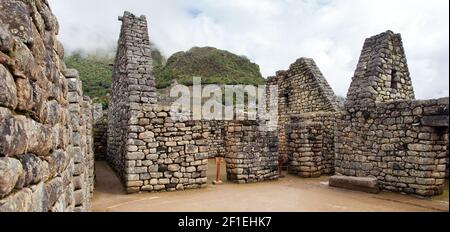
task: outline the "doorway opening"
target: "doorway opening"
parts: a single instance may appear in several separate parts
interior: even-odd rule
[[[210,157],[208,160],[208,164],[207,175],[208,185],[216,185],[225,184],[227,181],[227,177],[226,162],[224,157]]]

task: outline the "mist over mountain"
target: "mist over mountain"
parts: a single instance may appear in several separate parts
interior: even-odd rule
[[[188,51],[175,53],[167,60],[167,64],[160,70],[156,71],[157,88],[163,88],[168,87],[173,80],[177,80],[178,83],[186,85],[192,85],[192,77],[202,77],[202,84],[233,84],[256,85],[265,83],[265,80],[262,76],[258,65],[252,62],[244,56],[239,56],[230,52],[211,47],[194,47]]]
[[[192,85],[192,77],[202,77],[202,84],[218,84],[220,85],[229,84],[258,85],[266,83],[262,76],[258,65],[252,62],[244,56],[240,56],[227,51],[211,47],[195,47],[185,52],[180,52],[173,54],[170,58],[166,59],[155,44],[151,42],[151,50],[153,62],[153,68],[157,86],[160,89],[167,88],[175,79],[179,84]],[[108,50],[102,49],[91,51],[77,50],[66,55],[65,60],[67,67],[78,69],[83,84],[84,94],[91,97],[94,101],[107,106],[109,90],[111,83],[115,53],[115,47]]]

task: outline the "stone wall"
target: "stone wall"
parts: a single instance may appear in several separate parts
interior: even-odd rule
[[[228,181],[232,181],[238,183],[251,183],[278,179],[279,175],[278,166],[278,144],[277,131],[266,131],[260,130],[260,125],[258,121],[228,121],[225,125],[225,157],[227,172],[227,177]]]
[[[105,158],[107,151],[108,126],[108,112],[107,110],[103,111],[102,106],[101,104],[97,104],[95,105],[94,106],[94,127],[93,131],[94,147],[95,160],[105,160]]]
[[[81,142],[85,147],[83,153],[85,156],[83,161],[84,167],[77,168],[77,165],[75,165],[75,175],[79,169],[84,176],[84,180],[81,180],[81,186],[74,186],[75,188],[80,187],[84,194],[80,194],[78,196],[75,190],[75,204],[76,206],[75,211],[80,212],[89,211],[91,207],[91,200],[93,196],[95,179],[95,161],[94,152],[93,129],[93,103],[90,97],[84,96],[83,99],[83,131],[85,140]]]
[[[287,125],[286,131],[287,135],[287,150],[289,158],[288,171],[293,174],[297,174],[303,177],[318,177],[322,175],[330,175],[334,174],[335,156],[335,150],[334,143],[335,139],[336,119],[338,113],[332,112],[316,112],[312,113],[307,113],[291,117],[291,123]]]
[[[123,179],[127,179],[125,169],[126,158],[128,151],[128,145],[133,144],[133,138],[135,130],[139,123],[140,118],[145,119],[145,114],[150,112],[156,100],[155,86],[154,79],[152,72],[152,63],[147,25],[145,17],[137,17],[125,11],[124,16],[119,18],[122,23],[122,27],[120,35],[113,73],[108,112],[108,123],[107,160],[119,175]]]
[[[288,143],[287,130],[291,127],[289,124],[293,123],[295,128],[298,122],[291,122],[292,117],[298,117],[305,113],[305,118],[308,118],[308,114],[314,112],[323,112],[322,114],[329,112],[337,112],[342,109],[333,91],[320,71],[312,59],[305,58],[301,58],[291,65],[289,71],[278,71],[276,77],[269,77],[267,85],[278,85],[278,125],[279,153],[281,158],[288,164],[294,162],[298,162],[298,160],[291,160],[294,156],[289,152]],[[321,124],[329,124],[326,136],[324,142],[328,142],[333,141],[332,125],[330,120],[326,116],[326,121]],[[334,163],[333,156],[334,151],[332,147],[326,145],[327,150],[322,152],[327,158],[327,162]],[[332,174],[334,170],[329,163],[323,170],[324,174]],[[320,122],[321,117],[314,120]]]
[[[209,123],[186,120],[182,119],[175,121],[169,107],[161,107],[156,104],[156,96],[152,71],[150,49],[146,20],[144,16],[137,17],[125,11],[124,16],[120,18],[123,23],[115,65],[108,117],[108,150],[106,158],[125,184],[129,193],[144,191],[169,191],[202,187],[206,186],[206,177],[207,159],[209,155],[209,141],[210,127]]]
[[[211,158],[220,157],[224,157],[225,155],[225,147],[224,143],[225,139],[224,136],[225,130],[224,132],[225,121],[220,121],[216,120],[218,121],[204,121],[203,123],[209,128],[210,128],[209,132],[207,131],[208,135],[207,139],[210,146],[209,150],[209,154],[208,157]]]
[[[56,38],[59,28],[55,17],[51,12],[47,1],[29,1],[1,0],[0,5],[0,198],[0,211],[29,211],[38,212],[83,211],[89,209],[90,194],[93,188],[92,154],[90,141],[85,139],[90,133],[90,101],[83,101],[80,81],[74,70],[67,70],[63,62],[64,50]],[[75,190],[83,190],[83,197],[79,197]],[[79,166],[80,161],[91,165]],[[84,174],[84,178],[76,179]]]
[[[71,144],[68,149],[70,157],[73,157],[73,188],[75,211],[80,212],[88,211],[90,208],[90,200],[92,196],[94,179],[94,160],[92,134],[93,127],[92,116],[92,101],[87,97],[83,97],[82,84],[77,71],[72,69],[64,71],[68,82],[69,120],[72,134],[71,139]]]
[[[229,122],[217,121],[193,121],[186,117],[176,117],[168,106],[159,106],[156,102],[156,94],[154,90],[154,78],[152,73],[147,26],[144,16],[137,17],[125,11],[124,16],[120,18],[123,23],[114,69],[114,73],[108,113],[108,139],[106,159],[121,178],[129,193],[144,191],[171,191],[204,187],[207,183],[207,166],[209,157],[226,156],[229,179],[241,183],[276,179],[278,175],[277,162],[278,156],[276,134],[268,132],[259,132],[258,124],[253,125],[251,121],[244,125],[225,126]]]
[[[376,111],[369,114],[360,111],[352,113],[346,112],[338,122],[336,149],[336,172],[342,175],[364,177],[369,176],[377,178],[381,189],[399,192],[428,196],[441,194],[443,191],[448,153],[448,127],[437,127],[424,124],[424,120],[431,116],[442,115],[444,109],[448,109],[448,97],[437,100],[413,101],[398,101],[376,104]],[[446,116],[448,121],[448,112]]]
[[[156,105],[148,110],[145,118],[139,118],[137,123],[129,133],[130,138],[126,150],[124,165],[125,169],[121,171],[123,174],[122,178],[129,193],[144,191],[170,191],[205,187],[207,179],[206,180],[207,161],[209,153],[209,142],[208,138],[210,129],[208,123],[188,120],[183,120],[173,121],[170,108],[157,106]],[[120,167],[115,167],[116,171]]]
[[[320,177],[324,166],[322,163],[323,158],[322,151],[323,132],[321,123],[313,122],[306,124],[301,123],[297,124],[291,124],[292,128],[288,133],[287,141],[289,157],[289,173],[296,174],[302,177]]]
[[[150,123],[143,123],[146,131],[138,135],[141,140],[141,145],[143,145],[142,141],[147,142],[147,149],[143,150],[145,157],[141,162],[136,161],[136,167],[141,163],[148,166],[147,172],[141,173],[139,181],[134,181],[133,175],[129,175],[128,183],[128,187],[135,187],[133,190],[138,191],[138,190],[135,185],[140,185],[140,190],[145,191],[152,191],[165,190],[169,191],[205,187],[207,181],[206,177],[208,153],[210,145],[207,139],[210,131],[208,124],[197,121],[185,120],[180,120],[174,121],[169,108],[156,106],[153,110],[155,116],[150,118]],[[139,153],[130,153],[131,157],[143,155]],[[136,150],[136,147],[131,146],[128,150]],[[133,161],[129,162],[133,167]],[[139,151],[141,147],[137,147]]]
[[[397,100],[413,100],[415,97],[405,54],[403,46],[402,39],[400,34],[395,34],[391,31],[386,32],[369,38],[365,41],[357,67],[349,89],[347,98],[345,104],[347,108],[353,108],[362,109],[374,107],[376,102],[385,102]]]
[[[414,100],[414,94],[400,35],[389,31],[366,40],[358,66],[350,88],[344,110],[337,123],[336,138],[336,175],[376,178],[380,189],[426,196],[438,195],[443,192],[448,152],[448,98],[418,101]]]

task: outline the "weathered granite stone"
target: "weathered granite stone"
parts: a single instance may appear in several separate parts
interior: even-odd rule
[[[45,188],[45,184],[41,181],[40,183],[36,185],[31,187],[32,192],[31,199],[31,212],[48,212],[48,202],[47,193]]]
[[[21,41],[27,44],[31,44],[33,42],[32,33],[32,18],[30,17],[30,13],[28,5],[24,2],[11,0],[3,0],[0,9],[0,23],[8,28],[13,35],[21,39]]]
[[[64,171],[69,163],[70,160],[68,155],[67,152],[61,150],[57,150],[55,151],[48,155],[50,156],[42,157],[48,162],[49,166],[50,176],[52,177],[56,177],[56,176]]]
[[[449,119],[448,115],[437,115],[435,116],[424,116],[421,120],[421,122],[423,126],[440,127],[449,127]]]
[[[23,190],[10,195],[6,198],[0,199],[0,212],[28,212],[32,211],[33,207],[32,194],[31,190],[27,188],[28,189],[23,189]]]
[[[44,125],[33,120],[28,119],[25,125],[25,129],[27,137],[27,151],[41,157],[50,155],[50,150],[54,148],[52,141],[54,140],[52,132],[50,127]]]
[[[21,163],[16,159],[5,157],[0,157],[0,198],[2,198],[9,194],[12,191],[23,174],[23,169]]]
[[[79,77],[79,73],[78,70],[74,69],[67,69],[63,71],[64,76],[67,78],[75,78],[75,79]],[[81,90],[79,86],[76,82],[76,80],[72,80],[72,82],[69,82],[69,89],[70,91],[74,91],[79,93]]]
[[[31,111],[33,107],[33,92],[32,87],[28,79],[17,78],[15,81],[17,92],[17,109],[21,111]]]
[[[24,174],[23,175],[23,179],[22,177],[19,184],[19,181],[16,185],[16,189],[18,187],[23,188],[24,186],[28,186],[32,185],[37,184],[42,180],[43,180],[45,174],[44,169],[44,165],[42,160],[36,156],[30,153],[26,154],[24,154],[17,157],[21,163],[22,165]]]
[[[11,109],[15,109],[17,105],[17,95],[16,86],[13,78],[6,68],[1,64],[0,65],[0,107],[3,106]]]
[[[48,199],[48,206],[51,208],[56,202],[61,195],[62,197],[63,191],[62,177],[57,177],[55,178],[45,184],[45,189]]]
[[[12,53],[11,58],[13,62],[11,66],[11,73],[16,77],[20,77],[21,79],[25,79],[29,78],[32,80],[37,80],[37,76],[39,73],[40,67],[36,65],[35,59],[32,53],[26,45],[22,43],[17,42]]]
[[[7,53],[12,49],[14,45],[14,41],[13,37],[5,26],[6,25],[0,25],[0,51],[6,53]]]
[[[25,153],[26,146],[28,137],[27,138],[25,122],[26,121],[25,117],[21,116],[15,116],[11,115],[11,111],[5,108],[0,107],[0,134],[3,136],[0,136],[0,155],[16,155]]]
[[[64,49],[56,37],[59,27],[55,17],[51,12],[47,1],[30,1],[2,0],[0,4],[0,155],[0,211],[23,211],[44,212],[89,211],[94,185],[94,167],[92,117],[92,100],[83,97],[82,86],[77,71],[67,70],[63,61]],[[77,190],[83,191],[83,197],[77,206],[74,205],[74,177],[84,177],[77,184]]]

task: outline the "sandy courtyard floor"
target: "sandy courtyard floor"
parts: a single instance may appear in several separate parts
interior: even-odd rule
[[[383,192],[376,195],[329,187],[328,182],[328,177],[313,179],[305,179],[294,176],[288,175],[278,181],[244,185],[229,183],[217,186],[211,184],[206,188],[176,192],[144,193],[127,195],[122,185],[114,173],[105,162],[96,162],[96,189],[94,195],[92,208],[94,212],[223,212],[343,212],[418,212],[449,211],[448,185],[446,185],[447,191],[445,195],[431,199],[420,199],[416,197],[387,192]],[[214,161],[210,160],[208,180],[213,180],[215,169]]]

